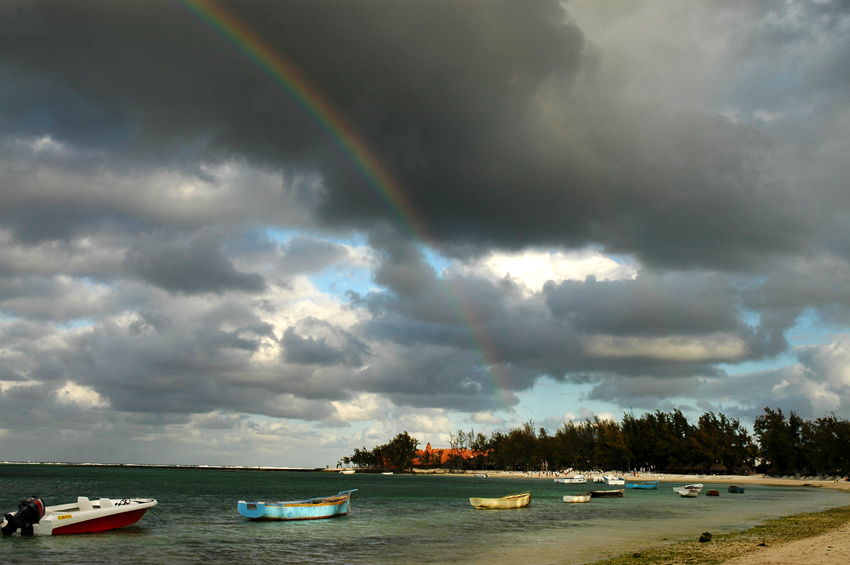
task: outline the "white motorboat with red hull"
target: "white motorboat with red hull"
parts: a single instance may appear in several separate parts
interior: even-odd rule
[[[101,532],[121,528],[134,524],[140,520],[148,510],[157,504],[157,500],[150,498],[131,498],[117,499],[101,498],[93,501],[86,497],[78,497],[77,502],[53,506],[45,506],[42,500],[36,497],[32,497],[20,502],[18,511],[7,513],[4,517],[1,532],[5,535],[13,535],[19,528],[21,535],[56,535]]]

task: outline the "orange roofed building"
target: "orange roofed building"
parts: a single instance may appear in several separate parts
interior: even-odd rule
[[[443,466],[449,461],[459,456],[466,460],[472,459],[480,454],[469,449],[457,449],[443,448],[433,449],[429,442],[423,450],[417,450],[413,462],[413,466],[421,466],[425,465],[432,466]]]

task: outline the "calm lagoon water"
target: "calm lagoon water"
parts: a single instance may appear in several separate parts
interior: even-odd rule
[[[681,498],[671,490],[675,483],[664,483],[655,491],[627,490],[625,499],[593,499],[589,504],[565,504],[562,495],[587,490],[588,485],[564,485],[545,479],[314,473],[196,469],[0,465],[0,511],[16,510],[19,500],[37,494],[50,505],[74,501],[78,495],[92,498],[155,497],[160,503],[135,526],[116,531],[76,536],[0,538],[0,552],[6,562],[121,563],[228,563],[260,560],[273,563],[536,563],[580,563],[645,547],[664,540],[693,539],[705,530],[717,533],[742,529],[772,517],[850,504],[846,493],[816,488],[748,486],[745,495],[729,495],[720,483],[721,497]],[[238,500],[291,500],[336,493],[351,488],[360,489],[353,495],[351,516],[329,520],[277,523],[253,523],[240,517],[235,507]],[[477,511],[467,502],[470,496],[499,496],[528,490],[533,494],[530,508],[508,511]],[[710,488],[709,478],[701,479]]]

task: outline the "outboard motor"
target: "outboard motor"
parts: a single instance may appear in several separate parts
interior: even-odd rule
[[[33,535],[33,524],[37,524],[44,515],[45,511],[45,505],[42,499],[33,496],[24,500],[19,503],[19,509],[14,515],[7,513],[4,517],[7,524],[0,529],[3,535],[12,535],[16,530],[21,529],[21,535]]]

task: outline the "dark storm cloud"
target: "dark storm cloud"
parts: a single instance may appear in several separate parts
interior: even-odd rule
[[[127,253],[125,262],[128,269],[149,283],[169,291],[191,294],[210,292],[222,293],[228,290],[240,290],[248,292],[260,292],[265,285],[262,275],[238,272],[221,249],[221,237],[213,232],[205,230],[193,235],[188,241],[179,239],[167,238],[159,234],[139,237]]]
[[[342,365],[354,368],[362,366],[362,358],[369,353],[368,346],[357,337],[332,326],[324,321],[309,318],[301,321],[300,326],[304,329],[328,334],[335,343],[331,343],[328,338],[323,336],[318,338],[298,335],[296,328],[292,327],[286,329],[281,340],[281,344],[285,351],[286,361],[299,364]]]
[[[463,1],[226,0],[218,4],[275,53],[287,60],[355,135],[353,148],[291,91],[241,43],[183,1],[8,0],[0,4],[0,408],[18,420],[41,405],[81,435],[98,419],[120,439],[170,428],[181,442],[185,431],[223,430],[234,437],[310,435],[279,422],[258,423],[254,415],[336,423],[397,418],[386,414],[523,410],[541,381],[587,390],[584,400],[622,407],[715,407],[737,414],[782,400],[804,415],[846,409],[846,336],[824,336],[822,323],[841,331],[850,324],[848,98],[846,2],[694,2],[672,10],[673,1],[623,3],[615,0]],[[513,250],[542,254],[528,272],[506,274],[485,261]],[[370,178],[357,150],[362,147],[401,192],[403,203]],[[777,362],[791,351],[796,361],[787,367],[735,375],[741,363]],[[607,263],[598,279],[575,266],[589,249]],[[811,349],[791,349],[802,320],[814,323]]]
[[[795,198],[770,164],[773,154],[771,136],[716,114],[694,110],[670,112],[660,107],[631,108],[614,92],[593,81],[602,54],[593,49],[559,2],[277,2],[257,0],[220,3],[266,44],[284,56],[338,112],[402,186],[413,207],[447,249],[478,248],[491,244],[517,248],[528,244],[576,245],[595,242],[657,264],[744,267],[767,255],[804,252],[816,229],[807,200]],[[8,79],[3,101],[19,109],[5,129],[18,135],[51,135],[64,142],[100,148],[114,158],[151,159],[176,168],[232,155],[297,173],[317,173],[325,181],[320,215],[329,223],[369,228],[377,218],[392,218],[373,185],[293,97],[224,35],[179,2],[6,2],[1,20],[2,71]],[[34,209],[22,203],[14,227],[21,237],[35,237],[28,230],[108,218],[111,212],[81,205],[60,223],[48,222],[49,201]]]

